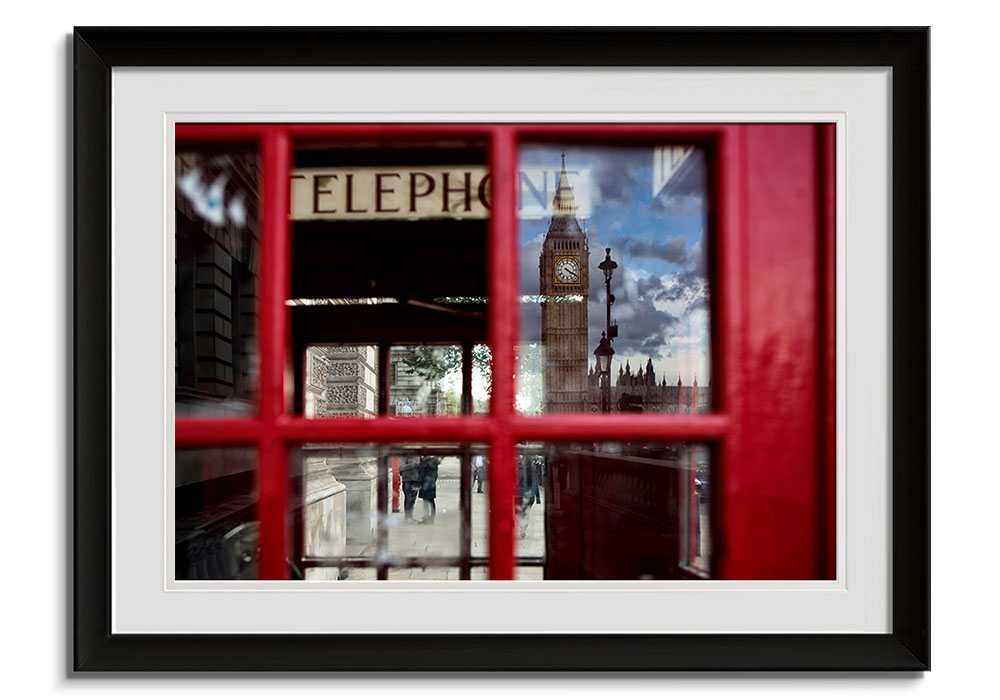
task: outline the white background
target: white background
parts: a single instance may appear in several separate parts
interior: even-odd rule
[[[273,697],[277,693],[342,692],[428,698],[538,697],[555,693],[600,698],[624,693],[645,698],[688,692],[701,698],[835,696],[869,697],[983,695],[996,686],[997,548],[992,540],[1000,452],[992,440],[1000,414],[993,400],[998,389],[996,260],[1000,254],[995,206],[1000,152],[995,126],[997,69],[995,23],[971,2],[909,2],[902,11],[879,7],[867,0],[815,3],[807,9],[794,2],[649,4],[619,1],[602,14],[582,7],[504,0],[502,16],[483,3],[462,2],[433,13],[426,4],[377,3],[364,12],[328,2],[217,4],[180,0],[161,5],[95,1],[82,5],[55,2],[7,4],[3,43],[4,91],[2,169],[5,253],[2,257],[4,434],[6,450],[2,522],[4,687],[19,696],[38,697],[60,694],[91,697]],[[69,678],[68,528],[69,378],[68,276],[70,57],[68,36],[74,24],[216,24],[430,22],[541,24],[698,24],[715,19],[732,24],[932,24],[933,146],[933,431],[933,665],[931,674],[889,678],[868,674],[849,678],[775,677],[524,678],[487,682],[469,677],[438,679],[318,679],[209,679]]]

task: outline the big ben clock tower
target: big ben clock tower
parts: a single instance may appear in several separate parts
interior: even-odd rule
[[[589,251],[586,235],[577,220],[575,197],[569,183],[563,153],[561,171],[553,203],[553,214],[542,247],[539,264],[542,323],[544,407],[546,412],[557,413],[582,412],[586,410],[588,357],[587,331],[588,327],[587,313],[589,274]]]

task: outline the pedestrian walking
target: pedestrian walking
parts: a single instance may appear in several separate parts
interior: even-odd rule
[[[527,463],[522,455],[518,460],[517,470],[518,474],[518,482],[515,497],[515,507],[517,516],[518,532],[519,539],[525,539],[528,526],[530,509],[535,504],[535,493],[537,487],[533,465]]]
[[[425,456],[419,462],[420,488],[420,497],[424,502],[424,517],[421,524],[433,524],[436,516],[436,507],[435,503],[436,493],[436,485],[440,460],[432,456]]]
[[[477,455],[473,458],[474,470],[474,479],[477,485],[477,493],[483,493],[483,486],[485,479],[485,461],[483,455]]]
[[[541,456],[537,456],[533,459],[534,495],[536,504],[540,504],[541,500],[540,487],[543,482],[543,459]]]
[[[402,456],[400,460],[399,471],[404,500],[404,521],[415,522],[413,511],[421,484],[421,477],[418,458],[414,456]]]

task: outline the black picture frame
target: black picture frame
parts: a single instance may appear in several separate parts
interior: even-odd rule
[[[77,28],[74,33],[74,407],[73,667],[75,671],[436,671],[919,671],[930,669],[930,547],[929,28],[801,29],[375,29],[277,29]],[[892,339],[892,456],[899,469],[892,469],[891,634],[844,634],[476,635],[473,642],[466,636],[363,635],[111,635],[111,433],[110,384],[111,70],[118,67],[361,66],[587,66],[890,67],[892,71],[892,226],[907,235],[893,237],[891,257]],[[582,43],[591,48],[586,52],[571,50]]]

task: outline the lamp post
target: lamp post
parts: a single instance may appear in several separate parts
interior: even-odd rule
[[[602,337],[594,353],[597,359],[601,392],[601,412],[607,413],[611,411],[610,388],[610,376],[611,360],[614,353],[611,343],[618,334],[617,324],[611,325],[610,309],[616,299],[609,289],[614,270],[618,267],[617,263],[610,258],[610,246],[606,250],[606,258],[597,266],[604,274],[606,286],[606,331],[602,333]]]
[[[604,413],[610,412],[610,369],[611,361],[614,351],[604,331],[602,336],[597,347],[594,352],[597,362],[601,400],[601,412]]]

